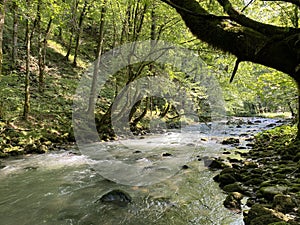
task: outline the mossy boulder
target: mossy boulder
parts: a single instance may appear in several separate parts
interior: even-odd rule
[[[260,204],[254,204],[246,215],[244,215],[244,219],[245,225],[267,225],[271,223],[288,221],[285,215],[281,213],[271,209],[269,209]]]
[[[226,198],[223,204],[224,204],[225,207],[232,210],[239,210],[240,212],[241,208],[241,201],[243,197],[243,195],[241,193],[237,192],[231,192],[233,193],[229,193],[229,194]]]
[[[221,186],[223,186],[234,183],[237,181],[235,177],[232,175],[228,173],[224,174],[220,174],[218,181],[219,182]]]
[[[210,168],[211,169],[223,169],[231,166],[231,164],[229,163],[224,162],[222,159],[213,159],[205,158],[203,159],[204,161],[204,166],[206,166]]]
[[[224,186],[223,189],[224,191],[229,192],[237,192],[244,193],[246,191],[245,188],[243,188],[240,182],[234,182],[236,183],[229,184]]]
[[[273,207],[277,210],[281,212],[286,213],[293,211],[293,209],[297,207],[297,204],[295,199],[294,199],[289,195],[278,194],[274,196],[273,203]]]
[[[238,138],[226,138],[228,139],[224,139],[221,143],[221,144],[226,145],[238,145],[240,142]]]
[[[272,201],[275,195],[282,194],[286,193],[288,191],[288,187],[286,186],[275,185],[273,186],[261,187],[259,190],[260,195],[266,199],[270,201]]]

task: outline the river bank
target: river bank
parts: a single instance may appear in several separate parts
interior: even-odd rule
[[[300,141],[294,141],[295,133],[295,128],[287,125],[283,125],[261,133],[255,136],[252,148],[249,152],[239,154],[245,159],[235,161],[231,163],[231,167],[224,168],[214,179],[219,185],[228,195],[224,203],[225,207],[229,208],[236,211],[243,211],[245,225],[289,225],[287,224],[295,225],[300,223],[300,214],[299,210],[300,198],[300,171],[299,167],[300,159]]]

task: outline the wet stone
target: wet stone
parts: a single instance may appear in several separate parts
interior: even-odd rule
[[[235,138],[229,138],[224,140],[220,143],[224,145],[228,145],[239,144],[240,143],[239,139]]]
[[[119,206],[123,207],[125,206],[132,201],[132,199],[129,194],[125,193],[124,191],[118,190],[113,190],[105,194],[98,200],[96,201],[99,202],[108,203],[112,203]]]

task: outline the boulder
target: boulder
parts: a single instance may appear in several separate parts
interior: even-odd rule
[[[239,139],[235,138],[226,138],[228,139],[224,139],[221,143],[221,144],[226,145],[232,145],[239,144],[240,143]]]
[[[244,219],[245,225],[267,225],[271,223],[279,222],[283,222],[287,220],[286,216],[283,214],[274,210],[270,209],[267,208],[260,204],[254,204],[251,208],[248,213],[244,215]]]
[[[242,187],[240,182],[234,182],[236,183],[229,184],[224,186],[222,189],[227,192],[238,192],[243,193],[245,192],[245,188]]]
[[[225,207],[232,210],[236,210],[240,211],[241,209],[241,201],[243,197],[243,195],[241,193],[237,192],[233,192],[229,194],[226,198],[223,204],[224,204]]]
[[[123,191],[119,190],[113,190],[105,194],[98,200],[96,201],[99,202],[108,203],[112,203],[119,206],[123,207],[125,206],[132,201],[132,197],[131,199],[130,195]]]
[[[270,201],[272,201],[275,195],[282,194],[286,192],[287,192],[288,188],[289,187],[285,186],[276,185],[274,186],[261,187],[259,190],[259,194],[260,192],[261,196]]]
[[[224,174],[220,174],[218,181],[221,185],[222,186],[223,186],[234,183],[238,180],[235,179],[235,177],[228,173]]]
[[[277,210],[281,212],[286,213],[293,211],[293,209],[297,207],[296,201],[289,195],[278,194],[274,196],[273,203],[273,207]]]

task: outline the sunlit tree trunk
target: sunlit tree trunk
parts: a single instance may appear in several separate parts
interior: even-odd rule
[[[73,39],[75,32],[77,24],[77,16],[76,16],[78,8],[79,2],[79,0],[76,0],[74,5],[72,7],[72,11],[70,23],[71,27],[71,34],[69,38],[67,54],[66,53],[65,59],[68,61],[71,53],[73,41]],[[60,29],[60,33],[62,37],[62,29]]]
[[[23,116],[25,120],[28,120],[28,116],[30,111],[30,78],[29,80],[30,74],[30,49],[31,45],[30,40],[31,40],[30,33],[30,20],[27,16],[26,21],[26,67],[25,86],[25,96],[24,107]],[[29,10],[30,3],[30,2],[31,1],[27,0],[27,7]]]
[[[104,0],[101,12],[100,22],[100,26],[98,42],[96,56],[96,60],[94,63],[94,68],[91,92],[90,94],[89,101],[88,114],[90,114],[94,113],[95,108],[96,90],[97,80],[99,71],[99,66],[101,61],[101,57],[103,45],[104,35],[105,22],[106,10],[107,10],[106,7],[107,0]]]
[[[18,28],[19,22],[18,7],[16,3],[14,1],[12,6],[13,12],[13,38],[12,55],[12,68],[15,68],[17,59],[18,57]]]
[[[5,20],[5,16],[6,2],[8,0],[1,0],[0,3],[0,75],[2,75],[3,59],[3,33]]]
[[[42,63],[43,65],[42,58],[42,37],[41,20],[41,10],[42,0],[38,0],[37,7],[37,19],[36,17],[37,23],[38,41],[38,63],[39,71],[38,80],[38,84],[39,92],[42,92],[43,88],[43,78]]]
[[[84,5],[82,11],[80,15],[78,27],[76,38],[75,50],[74,55],[73,66],[77,67],[77,62],[78,52],[80,43],[81,33],[82,35],[83,24],[86,14],[87,14],[88,0],[86,0],[84,3]]]

